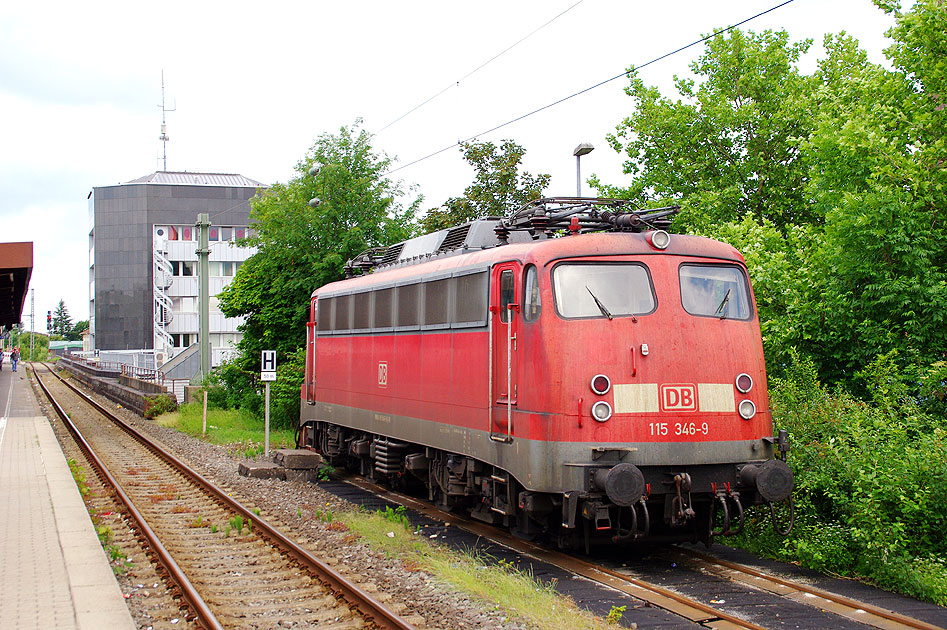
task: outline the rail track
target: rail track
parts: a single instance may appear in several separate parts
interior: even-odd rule
[[[179,460],[43,365],[43,371],[31,365],[35,379],[103,482],[108,484],[135,525],[149,554],[154,558],[187,611],[184,617],[204,628],[271,628],[281,624],[303,627],[408,629],[412,626],[356,585],[270,525],[265,517],[246,508]],[[74,422],[52,390],[71,408],[90,407],[108,423],[76,412]],[[53,383],[45,383],[40,373],[57,376]]]
[[[359,478],[350,478],[347,482],[393,502],[401,504],[420,514],[465,530],[532,558],[609,587],[640,600],[646,606],[661,608],[703,627],[730,628],[832,627],[838,630],[851,627],[890,630],[942,630],[947,627],[947,613],[942,626],[816,587],[799,580],[788,579],[759,569],[680,546],[668,546],[650,557],[648,563],[672,566],[689,573],[690,588],[670,587],[659,584],[645,571],[615,563],[605,563],[552,550],[515,537],[493,526],[439,510],[430,504]],[[723,582],[738,585],[752,596],[759,592],[761,599],[758,618],[747,618],[746,607],[738,615],[719,605],[727,603],[711,596],[715,588],[728,589]],[[798,611],[803,607],[811,609],[811,619],[801,625],[796,621],[789,623],[772,618],[780,606]],[[705,576],[718,579],[713,585]]]

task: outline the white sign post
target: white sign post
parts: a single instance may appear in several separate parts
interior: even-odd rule
[[[264,444],[264,454],[267,458],[269,454],[269,440],[270,418],[269,410],[270,404],[270,382],[276,382],[276,350],[263,350],[261,358],[261,379],[265,384],[265,421]]]

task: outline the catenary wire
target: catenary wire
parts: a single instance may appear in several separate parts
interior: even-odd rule
[[[392,121],[388,123],[379,130],[379,133],[385,130],[437,98],[452,88],[460,85],[460,82],[465,80],[526,40],[555,21],[562,16],[583,2],[585,0],[579,0],[531,32],[478,66],[456,81],[448,85],[438,92]]]
[[[479,137],[493,132],[574,98],[620,78],[627,76],[632,72],[646,67],[672,56],[719,35],[730,31],[749,22],[789,4],[795,0],[786,0],[781,3],[729,26],[715,31],[711,34],[636,66],[631,70],[626,71],[524,114],[452,144],[393,169],[384,174],[389,175],[429,159]]]
[[[633,71],[629,70],[599,82],[572,94],[488,129],[462,140],[388,171],[385,175],[389,175],[424,161],[452,149],[461,144],[495,131],[588,92],[627,75]],[[760,17],[792,3],[795,0],[786,0],[781,3],[729,26],[715,31],[709,35],[654,58],[640,65],[633,66],[634,70],[639,70],[665,59],[706,41],[716,36],[730,31]],[[579,4],[581,0],[545,24],[469,73],[464,78],[468,77],[559,17]],[[210,220],[241,205],[237,205],[217,212],[210,216]],[[390,125],[411,113],[411,110],[385,127]],[[415,108],[419,108],[437,96],[436,95]]]

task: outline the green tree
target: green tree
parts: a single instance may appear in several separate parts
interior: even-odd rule
[[[305,326],[312,290],[342,277],[344,263],[369,248],[390,244],[408,238],[417,202],[406,207],[397,200],[405,194],[400,184],[384,176],[392,161],[372,148],[370,134],[360,128],[360,120],[334,134],[323,133],[296,167],[297,176],[285,183],[278,183],[251,200],[252,235],[244,242],[257,248],[257,252],[240,267],[232,282],[218,295],[222,312],[229,317],[244,316],[238,358],[220,373],[237,401],[258,406],[257,381],[261,349],[277,350],[278,364],[287,361],[305,343]],[[295,408],[298,415],[299,382],[295,386]],[[311,208],[309,200],[319,198],[320,204]],[[314,177],[308,174],[313,167],[320,169]]]
[[[77,322],[65,336],[67,340],[74,341],[81,341],[82,333],[89,329],[89,320],[82,320]]]
[[[877,355],[897,348],[899,364],[914,383],[930,364],[942,359],[947,343],[947,233],[944,210],[947,205],[947,70],[947,11],[940,0],[924,0],[903,14],[893,2],[877,2],[897,20],[888,35],[896,42],[885,52],[893,67],[890,71],[870,63],[854,41],[843,36],[827,38],[828,59],[819,63],[818,86],[813,103],[814,130],[805,148],[811,157],[810,196],[826,215],[825,236],[814,260],[820,272],[803,317],[811,351],[818,360],[822,376],[828,380],[852,382],[853,374]]]
[[[592,184],[605,196],[631,199],[643,205],[653,202],[679,201],[683,206],[678,225],[707,232],[718,222],[740,219],[746,214],[771,221],[775,226],[816,221],[802,195],[807,169],[797,144],[808,128],[807,113],[800,95],[807,93],[806,79],[795,66],[812,43],[808,40],[792,44],[786,31],[755,33],[736,30],[710,38],[702,55],[690,67],[697,79],[674,77],[679,99],[664,98],[656,88],[647,86],[633,70],[626,91],[634,100],[634,113],[625,119],[608,139],[613,148],[627,156],[623,170],[634,178],[629,186],[609,186],[592,177]]]
[[[72,329],[72,323],[66,306],[64,300],[60,300],[57,307],[52,316],[52,333],[61,337],[65,339]]]
[[[510,139],[502,141],[499,147],[491,142],[467,142],[460,145],[464,158],[475,170],[473,183],[466,188],[463,196],[450,198],[440,207],[429,210],[420,221],[421,233],[428,233],[447,228],[486,216],[505,216],[528,202],[541,197],[550,180],[550,175],[542,174],[534,176],[526,172],[520,173],[521,162],[526,150]]]

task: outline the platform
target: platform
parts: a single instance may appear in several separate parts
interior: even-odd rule
[[[14,374],[7,359],[0,374],[0,628],[34,629],[47,628],[87,630],[109,628],[134,630],[135,626],[49,421],[41,414],[23,363]]]

